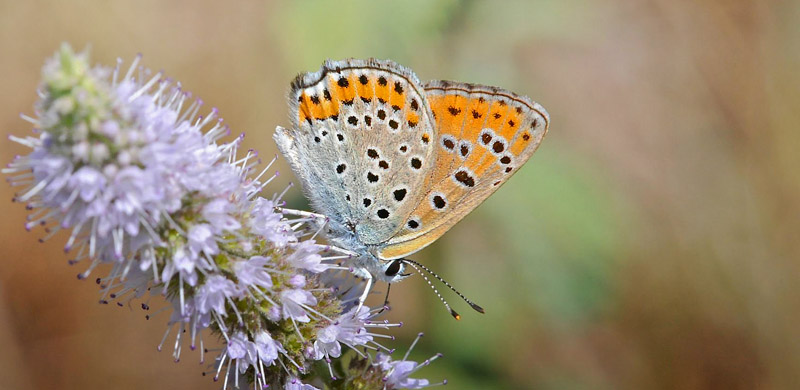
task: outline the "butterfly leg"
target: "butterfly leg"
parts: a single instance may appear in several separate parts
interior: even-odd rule
[[[316,225],[317,230],[311,238],[316,237],[327,225],[330,218],[322,214],[300,210],[276,207],[275,210],[285,215],[300,217],[295,220],[291,220],[288,222],[294,222],[293,230],[295,230],[305,223]],[[333,252],[353,258],[358,257],[358,253],[335,246],[327,245],[324,249]]]
[[[281,207],[275,207],[276,212],[279,212],[284,214],[289,215],[297,216],[305,218],[320,218],[324,219],[327,218],[325,215],[302,210],[293,209]]]
[[[289,215],[299,217],[298,219],[288,221],[294,223],[293,228],[294,230],[306,223],[317,225],[322,229],[327,223],[330,218],[322,214],[314,213],[306,211],[277,207],[274,209],[284,215]]]
[[[378,315],[389,309],[389,295],[391,284],[392,283],[388,283],[387,285],[387,289],[383,305],[381,309],[377,312],[376,311],[375,315]]]
[[[366,272],[365,274],[366,284],[365,288],[358,300],[358,305],[356,311],[354,312],[354,316],[357,317],[366,300],[368,296],[371,291],[374,281],[374,279],[370,273]]]
[[[312,229],[316,227],[316,230],[309,239],[315,239],[325,228],[330,220],[330,218],[322,214],[315,213],[299,210],[276,207],[276,211],[286,215],[290,215],[299,217],[301,218],[286,221],[293,223],[292,230],[300,229],[304,224],[308,224]]]

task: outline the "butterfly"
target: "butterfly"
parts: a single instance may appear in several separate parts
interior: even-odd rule
[[[434,242],[508,180],[535,152],[548,130],[550,119],[544,107],[527,98],[499,88],[451,81],[430,81],[423,84],[410,69],[388,60],[351,60],[326,61],[318,72],[300,74],[291,84],[289,95],[291,129],[278,127],[274,136],[277,146],[299,179],[313,209],[325,218],[325,236],[331,244],[347,250],[350,255],[349,264],[355,274],[368,281],[359,303],[363,303],[375,280],[394,283],[408,276],[404,271],[406,265],[423,268],[455,291],[479,312],[484,311],[423,265],[405,258]],[[460,318],[436,291],[452,315]]]

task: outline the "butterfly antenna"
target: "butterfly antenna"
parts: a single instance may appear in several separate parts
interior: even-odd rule
[[[483,314],[485,313],[484,309],[466,297],[445,280],[437,274],[425,266],[415,261],[407,259],[403,259],[404,262],[408,262],[413,267],[419,271],[418,267],[424,270],[444,284],[472,307],[476,311]],[[451,309],[451,314],[455,313]],[[425,277],[422,273],[419,274]],[[457,316],[456,319],[460,319]],[[437,293],[438,296],[438,290]]]
[[[420,269],[416,267],[422,265],[408,260],[403,260],[409,262],[409,266],[410,265],[416,270],[418,274],[422,276],[429,286],[435,293],[439,298],[451,314],[456,320],[460,320],[461,316],[454,310],[453,310],[430,280],[424,273],[420,272]]]

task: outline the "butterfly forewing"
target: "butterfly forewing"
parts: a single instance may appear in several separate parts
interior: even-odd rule
[[[381,257],[387,259],[398,258],[417,251],[437,239],[502,185],[534,153],[547,131],[549,124],[549,116],[544,108],[529,99],[497,88],[442,81],[433,81],[425,85],[425,92],[436,122],[438,137],[436,141],[437,163],[427,178],[424,191],[419,202],[401,228],[378,252]]]
[[[289,98],[291,103],[292,130],[279,129],[275,136],[278,146],[302,182],[303,186],[315,209],[354,231],[361,242],[368,245],[385,242],[401,227],[418,201],[424,182],[434,163],[434,141],[436,137],[426,97],[415,75],[409,70],[390,61],[366,60],[327,61],[319,72],[300,75],[292,84]]]

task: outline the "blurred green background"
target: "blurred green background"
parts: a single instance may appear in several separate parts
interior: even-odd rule
[[[553,118],[550,133],[533,159],[505,186],[434,245],[412,257],[432,267],[487,309],[485,315],[476,314],[451,294],[447,296],[464,318],[456,323],[417,276],[393,289],[391,319],[406,322],[392,346],[404,350],[418,330],[427,332],[414,354],[421,359],[440,351],[446,356],[418,374],[435,382],[447,377],[453,389],[787,389],[800,387],[800,239],[800,1],[555,0],[519,2],[444,1],[218,2],[179,1],[47,2],[0,1],[0,127],[4,133],[25,134],[31,129],[17,114],[31,113],[41,64],[64,40],[79,48],[91,44],[93,61],[112,65],[117,57],[127,60],[142,51],[145,65],[163,70],[220,111],[235,132],[247,132],[246,145],[270,156],[277,151],[270,137],[275,126],[288,124],[285,96],[289,81],[300,71],[315,71],[325,58],[387,57],[413,68],[421,80],[448,79],[501,86],[529,96],[546,107]],[[167,321],[165,316],[146,321],[140,311],[97,304],[97,286],[74,279],[78,270],[67,265],[62,236],[38,245],[42,232],[25,233],[23,206],[10,203],[13,190],[2,185],[0,248],[0,388],[128,389],[219,388],[209,377],[202,377],[197,355],[188,353],[175,365],[168,352],[155,351]],[[6,140],[0,144],[3,162],[27,150]],[[278,193],[292,177],[283,161],[281,181],[270,189]],[[290,204],[303,206],[300,190],[290,191]]]

